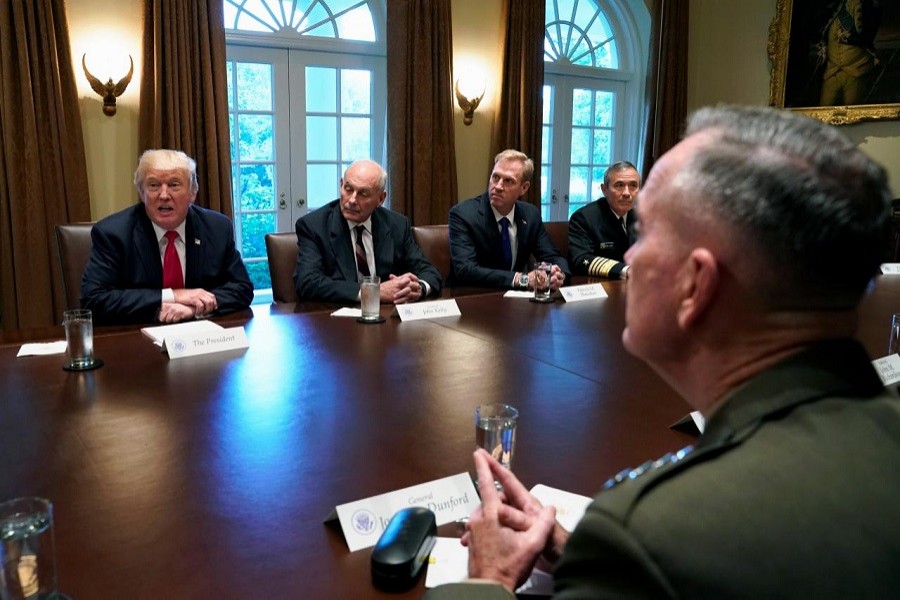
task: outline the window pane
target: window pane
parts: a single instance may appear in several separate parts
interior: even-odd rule
[[[591,130],[586,128],[573,128],[572,135],[572,142],[570,164],[588,164],[590,155],[590,137]]]
[[[273,132],[273,117],[269,115],[255,115],[237,114],[239,137],[240,161],[257,160],[274,160]]]
[[[548,167],[542,167],[540,173],[541,171],[541,204],[549,204],[550,200],[548,192],[549,188],[549,183],[550,175]]]
[[[549,124],[551,120],[553,96],[553,87],[544,84],[543,89],[542,123]]]
[[[229,115],[229,135],[230,155],[232,163],[237,163],[236,150],[236,117],[233,113]]]
[[[612,161],[612,136],[610,130],[602,129],[594,130],[593,153],[593,157],[592,164],[610,164]]]
[[[592,123],[592,114],[591,105],[592,95],[590,90],[576,88],[573,93],[572,124],[586,126]]]
[[[307,165],[307,179],[308,209],[312,210],[321,206],[337,198],[339,194],[339,185],[340,177],[336,164]]]
[[[604,127],[613,127],[614,97],[616,96],[611,92],[599,91],[595,93],[595,105],[594,122],[595,126]]]
[[[594,199],[598,199],[602,194],[601,184],[603,183],[604,174],[608,165],[604,165],[603,167],[595,167],[592,171],[591,198]]]
[[[244,63],[237,63],[237,76],[238,110],[249,110],[272,111],[272,66],[268,64]]]
[[[337,160],[337,119],[332,117],[307,116],[307,158],[310,160]]]
[[[356,160],[362,158],[367,158],[371,156],[370,127],[370,119],[366,118],[342,118],[341,123],[341,134],[342,138],[341,153],[342,160]]]
[[[227,91],[228,101],[228,108],[229,112],[234,111],[234,83],[233,79],[234,75],[234,61],[227,61],[226,64]]]
[[[240,209],[244,211],[265,210],[275,210],[274,165],[255,164],[253,165],[240,165],[239,188],[236,188],[240,198]]]
[[[376,41],[375,30],[371,14],[367,7],[362,6],[337,18],[336,21],[338,29],[338,34],[340,38],[366,41]]]
[[[570,169],[569,196],[569,203],[584,204],[589,201],[588,193],[588,186],[589,170],[585,167],[574,167]]]
[[[275,213],[267,212],[269,213],[245,213],[241,215],[242,243],[241,247],[243,255],[248,258],[266,257],[266,253],[264,239],[265,234],[276,232]]]
[[[371,72],[367,70],[355,70],[341,69],[341,112],[348,113],[367,114],[371,112],[371,104],[370,100],[371,92]]]
[[[270,289],[271,285],[270,273],[268,266],[268,260],[261,260],[259,261],[245,262],[248,273],[255,290]]]
[[[542,127],[542,138],[541,155],[543,162],[549,162],[550,155],[551,139],[552,128],[546,125]]]
[[[308,112],[326,112],[337,113],[336,88],[336,69],[321,67],[306,67],[306,104]]]

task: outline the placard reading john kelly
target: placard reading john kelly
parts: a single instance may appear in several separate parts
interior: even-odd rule
[[[438,526],[469,516],[481,503],[470,476],[465,472],[456,475],[361,500],[340,505],[324,520],[326,522],[338,519],[351,552],[375,545],[392,517],[400,509],[415,506],[425,507],[434,512]]]
[[[462,315],[455,300],[450,300],[441,300],[418,303],[397,305],[396,309],[401,321],[410,321]]]

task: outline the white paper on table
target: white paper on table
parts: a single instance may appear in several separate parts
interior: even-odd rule
[[[900,263],[885,263],[881,265],[881,270],[883,274],[888,274],[895,275],[900,274]]]
[[[438,537],[429,557],[425,583],[426,588],[432,588],[444,584],[462,582],[468,578],[468,549],[461,544],[459,538],[450,538]],[[534,568],[529,578],[515,593],[526,595],[553,595],[553,576]]]
[[[63,341],[58,341],[46,343],[27,343],[22,345],[16,357],[31,356],[52,355],[65,353],[67,348],[67,343],[64,339]]]
[[[504,295],[505,298],[534,298],[534,291],[530,291],[508,290]]]
[[[331,313],[330,316],[335,317],[347,317],[360,318],[362,314],[361,308],[353,308],[345,307],[337,310]]]
[[[437,538],[429,559],[425,585],[429,588],[443,584],[461,582],[468,578],[468,549],[462,546],[458,538]],[[583,516],[592,499],[587,497],[539,484],[533,487],[530,491],[542,504],[554,506],[557,510],[557,520],[563,528],[571,532]],[[553,595],[553,576],[538,569],[534,569],[528,579],[515,593],[527,595]]]

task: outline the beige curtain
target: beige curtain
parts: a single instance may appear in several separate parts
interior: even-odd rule
[[[688,0],[646,0],[651,16],[651,46],[647,85],[647,100],[648,117],[643,166],[644,178],[659,157],[677,143],[683,130],[687,111],[687,65],[689,10]]]
[[[54,237],[54,224],[91,220],[85,156],[77,93],[73,71],[64,3],[57,0],[0,0],[0,329],[7,330],[46,326],[60,323],[65,302]]]
[[[389,0],[387,5],[388,141],[388,170],[390,182],[390,202],[392,209],[406,215],[415,226],[446,223],[450,207],[457,201],[457,187],[452,96],[452,37],[450,0]]]
[[[140,101],[139,150],[154,148],[173,148],[182,150],[196,160],[200,188],[196,203],[232,216],[232,194],[224,28],[222,0],[144,0],[143,67]]]
[[[535,161],[535,173],[532,183],[532,193],[527,194],[525,199],[539,206],[540,200],[540,179],[542,116],[542,94],[544,67],[545,2],[541,0],[504,0],[503,10],[505,26],[502,43],[503,51],[503,68],[498,110],[492,134],[492,156],[507,148],[519,149]],[[484,179],[489,178],[486,171]]]

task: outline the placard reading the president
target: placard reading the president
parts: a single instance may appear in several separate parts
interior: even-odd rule
[[[235,327],[213,332],[202,332],[181,336],[177,335],[165,338],[164,348],[168,353],[170,359],[176,359],[230,350],[248,348],[249,342],[243,327]]]
[[[361,500],[340,505],[326,518],[326,522],[337,518],[340,522],[346,541],[351,552],[375,545],[392,517],[400,509],[415,506],[425,507],[434,512],[438,526],[469,516],[481,503],[474,486],[471,477],[465,472],[456,475]]]

